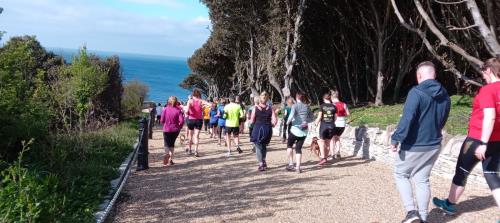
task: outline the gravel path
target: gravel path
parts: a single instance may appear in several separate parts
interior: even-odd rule
[[[181,146],[177,148],[176,166],[162,167],[163,145],[161,132],[155,130],[153,140],[149,140],[150,162],[151,169],[140,172],[133,172],[124,190],[110,222],[251,222],[400,222],[405,214],[392,175],[392,167],[382,162],[349,157],[323,167],[315,166],[317,160],[307,147],[303,150],[305,163],[301,174],[285,171],[286,158],[285,145],[278,142],[276,136],[270,146],[267,158],[269,170],[261,173],[257,171],[257,161],[246,136],[242,138],[244,153],[227,158],[224,154],[225,150],[209,139],[205,133],[201,133],[200,158],[185,155]],[[469,184],[458,208],[461,214],[455,217],[445,216],[431,204],[429,222],[486,222],[495,223],[500,214],[488,189],[482,186]],[[438,177],[431,178],[433,196],[445,197],[451,181]]]

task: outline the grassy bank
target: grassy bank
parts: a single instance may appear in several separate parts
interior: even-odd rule
[[[15,163],[3,171],[1,176],[2,180],[0,187],[0,222],[94,222],[93,214],[103,197],[108,191],[110,186],[109,182],[118,175],[117,168],[124,159],[132,150],[132,146],[137,136],[137,121],[133,120],[105,129],[94,132],[51,136],[46,142],[34,142],[24,154],[23,160]]]
[[[403,104],[399,104],[395,105],[391,105],[376,107],[363,107],[350,109],[352,122],[351,125],[356,126],[367,125],[365,126],[385,128],[389,125],[396,125],[398,122],[403,109]],[[451,96],[451,111],[445,129],[447,133],[454,135],[460,134],[465,135],[467,131],[469,117],[472,105],[472,98],[468,96]]]

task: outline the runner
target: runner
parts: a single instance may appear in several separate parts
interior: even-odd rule
[[[335,105],[336,109],[336,116],[333,141],[332,139],[330,142],[330,151],[333,159],[340,159],[340,147],[341,149],[340,136],[341,136],[345,129],[346,121],[346,117],[350,115],[347,105],[339,100],[339,95],[337,91],[333,90],[331,91],[332,99],[332,103]]]
[[[287,139],[287,135],[291,133],[288,132],[290,132],[291,126],[287,124],[288,119],[291,112],[291,107],[292,107],[294,103],[292,98],[288,98],[288,100],[286,100],[286,104],[284,108],[282,110],[283,118],[282,123],[283,121],[282,130],[282,136],[283,138],[282,143],[285,143]]]
[[[485,62],[481,70],[484,78],[487,84],[481,88],[474,99],[472,111],[470,118],[468,134],[462,146],[457,162],[455,174],[452,183],[447,200],[443,199],[433,198],[433,203],[449,214],[455,214],[457,211],[456,204],[463,193],[465,188],[467,177],[474,167],[481,161],[482,163],[484,176],[490,188],[498,206],[500,209],[500,167],[499,163],[500,157],[500,58],[491,58]]]
[[[177,97],[171,96],[168,101],[167,106],[163,110],[160,119],[160,123],[163,124],[163,132],[165,152],[163,163],[163,165],[174,165],[173,159],[174,157],[174,150],[175,142],[181,130],[184,123],[184,118],[181,110],[178,106]]]
[[[223,97],[222,99],[221,97],[220,102],[217,108],[217,113],[216,117],[218,118],[218,127],[217,132],[219,137],[218,138],[218,145],[221,146],[222,136],[226,137],[225,136],[226,134],[226,130],[225,123],[226,121],[224,117],[224,109],[226,101]],[[226,145],[227,143],[224,137],[224,141]]]
[[[208,104],[203,106],[203,124],[205,132],[208,134],[209,132],[210,126],[209,128],[210,118],[210,111],[212,102],[211,104],[211,102]]]
[[[260,103],[254,107],[252,112],[250,121],[254,126],[251,141],[253,142],[256,149],[257,159],[259,163],[258,171],[265,171],[267,167],[266,159],[267,151],[267,146],[271,140],[272,134],[272,128],[276,125],[277,121],[276,115],[272,108],[265,103],[269,100],[269,96],[267,92],[262,92],[260,96]]]
[[[320,160],[318,165],[323,165],[327,163],[327,147],[330,143],[330,141],[333,137],[335,125],[335,119],[336,107],[332,104],[331,99],[331,94],[326,92],[323,96],[323,103],[320,107],[320,111],[318,112],[318,116],[315,123],[317,127],[319,124],[319,138],[318,143],[320,147]]]
[[[300,92],[296,94],[296,102],[298,103],[292,105],[288,119],[286,121],[288,126],[291,126],[288,139],[287,146],[287,154],[289,162],[288,167],[287,165],[286,170],[291,171],[295,169],[297,173],[301,173],[301,166],[302,154],[301,150],[308,133],[308,123],[314,122],[314,116],[309,106],[306,104],[308,101],[304,93]],[[293,146],[295,143],[296,162],[296,166],[294,165],[293,160]]]
[[[188,116],[187,122],[188,130],[188,150],[189,148],[188,154],[192,154],[192,146],[194,143],[194,156],[199,157],[198,147],[199,145],[199,134],[202,128],[203,122],[203,114],[202,107],[207,104],[206,102],[201,99],[201,94],[199,89],[193,90],[192,99],[187,102],[188,112],[187,116]]]
[[[246,121],[246,112],[245,107],[243,102],[241,101],[240,96],[236,96],[235,99],[235,103],[239,104],[244,114],[242,118],[240,118],[239,122],[239,126],[240,134],[244,134],[245,125],[244,127],[244,125]]]
[[[209,119],[210,131],[210,138],[213,139],[211,138],[215,139],[216,135],[218,121],[217,112],[217,105],[215,102],[211,104],[211,108],[209,112],[210,120]]]
[[[227,156],[231,156],[231,136],[233,136],[235,144],[236,144],[236,149],[241,155],[242,151],[239,144],[239,122],[241,117],[243,117],[244,113],[241,108],[240,104],[235,103],[235,98],[230,96],[229,100],[229,104],[224,107],[224,116],[226,119],[226,124],[225,122],[226,130],[226,135],[227,147],[228,151]]]
[[[162,114],[163,108],[161,104],[162,103],[158,103],[158,105],[156,111],[156,121],[158,122],[155,122],[159,125],[161,124],[160,119]]]

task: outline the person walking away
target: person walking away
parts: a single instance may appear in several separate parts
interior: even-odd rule
[[[235,98],[230,96],[229,100],[229,104],[224,107],[224,116],[226,120],[226,133],[227,147],[228,151],[227,156],[231,156],[231,136],[233,136],[234,141],[236,148],[236,149],[241,155],[242,151],[239,144],[239,123],[240,119],[244,114],[239,104],[235,103]]]
[[[332,103],[331,98],[331,94],[328,92],[323,95],[323,104],[320,105],[320,110],[317,117],[315,123],[317,127],[319,124],[319,137],[318,144],[320,148],[320,160],[318,165],[325,165],[327,162],[327,147],[332,139],[334,135],[335,121],[336,107]]]
[[[167,166],[168,165],[174,165],[173,159],[174,157],[174,152],[175,142],[181,130],[184,123],[184,117],[182,111],[177,104],[177,97],[171,96],[168,101],[167,105],[162,111],[160,118],[160,123],[163,124],[163,133],[164,141],[165,153],[163,161],[163,165]]]
[[[289,135],[290,130],[291,126],[287,124],[287,121],[291,112],[291,107],[292,107],[294,103],[292,98],[288,98],[282,112],[283,116],[282,123],[283,121],[282,130],[282,134],[283,140],[282,138],[282,143],[285,143],[287,139],[287,135]]]
[[[213,138],[215,139],[217,127],[218,122],[217,111],[217,105],[216,103],[212,103],[211,106],[209,113],[210,119],[209,118],[210,132],[210,136],[211,140]]]
[[[338,91],[332,90],[331,92],[332,98],[332,102],[335,106],[336,108],[336,112],[335,116],[336,116],[333,140],[330,141],[330,151],[333,159],[340,159],[340,153],[341,145],[340,138],[345,129],[346,124],[346,120],[347,118],[350,114],[346,104],[345,103],[340,101]]]
[[[262,92],[260,95],[260,102],[252,110],[250,121],[254,126],[252,129],[252,133],[251,142],[253,141],[256,152],[257,159],[259,163],[258,170],[261,171],[265,171],[267,167],[266,159],[267,151],[267,145],[269,144],[272,137],[272,128],[277,124],[277,118],[275,113],[272,108],[267,104],[267,100],[269,100],[269,96],[267,92]]]
[[[394,173],[396,185],[407,213],[405,219],[401,222],[426,222],[428,214],[428,208],[430,197],[430,189],[429,176],[433,166],[439,155],[441,147],[442,136],[441,132],[446,123],[450,109],[450,99],[446,90],[436,79],[436,73],[434,63],[427,61],[418,64],[416,75],[418,84],[409,91],[403,110],[403,114],[393,135],[392,134],[391,147],[392,151],[397,153],[395,163]],[[414,203],[413,192],[411,180],[415,183],[415,191],[417,206]],[[396,151],[400,143],[399,151]]]
[[[210,103],[203,106],[203,126],[205,133],[209,134],[210,125],[209,127],[210,119],[210,115],[211,103]]]
[[[218,125],[217,134],[218,132],[218,145],[221,146],[222,136],[224,136],[224,141],[227,147],[227,143],[225,138],[226,132],[226,128],[225,126],[226,120],[224,117],[224,109],[226,101],[224,98],[221,98],[220,100],[220,104],[218,105],[217,110]]]
[[[199,153],[198,149],[199,143],[199,134],[202,128],[203,122],[203,113],[202,109],[206,102],[201,99],[201,92],[197,89],[193,89],[192,99],[187,102],[188,112],[187,127],[188,125],[188,138],[189,142],[188,149],[188,154],[192,154],[192,147],[194,143],[194,156],[199,158]]]
[[[235,103],[239,104],[241,108],[242,113],[243,111],[243,116],[240,118],[239,123],[239,128],[240,134],[244,134],[244,130],[245,128],[244,124],[246,121],[246,112],[244,103],[241,100],[240,96],[236,96],[235,99]]]
[[[156,122],[159,126],[161,123],[160,121],[163,109],[162,104],[160,103],[158,103],[158,105],[156,109],[156,121],[158,122]]]
[[[457,162],[456,168],[449,194],[447,199],[443,199],[433,198],[433,203],[438,207],[442,209],[449,214],[455,214],[457,211],[456,204],[463,193],[465,189],[465,185],[469,174],[478,163],[482,162],[484,176],[496,202],[500,209],[500,168],[499,164],[500,156],[500,58],[491,58],[486,61],[481,69],[483,78],[487,84],[480,89],[478,94],[474,97],[472,112],[470,117],[468,133],[467,137],[463,143],[461,149]]]
[[[253,110],[255,106],[259,105],[259,97],[255,97],[254,99],[253,97],[253,102],[254,102],[253,106],[249,106],[248,109],[247,113],[246,111],[248,123],[249,135],[249,137],[250,143],[252,138],[252,133],[254,124],[250,121]],[[252,152],[255,153],[255,146],[252,147]]]
[[[296,94],[296,104],[292,105],[288,119],[286,121],[288,126],[291,126],[288,136],[287,147],[287,155],[289,162],[285,170],[291,171],[295,170],[299,173],[301,173],[302,150],[301,150],[307,136],[308,132],[308,123],[314,122],[314,115],[311,110],[307,103],[308,101],[304,93],[300,92]],[[295,143],[296,164],[294,166],[293,151],[293,147]]]

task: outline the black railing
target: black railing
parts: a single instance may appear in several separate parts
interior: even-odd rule
[[[148,161],[148,140],[152,134],[152,127],[154,123],[152,116],[151,112],[148,118],[142,118],[139,122],[139,133],[137,142],[134,146],[134,150],[128,157],[126,161],[120,166],[119,170],[121,174],[120,177],[113,181],[119,180],[117,183],[112,183],[112,193],[107,197],[111,200],[107,200],[101,205],[102,209],[95,214],[96,220],[97,223],[101,223],[105,221],[117,200],[130,174],[131,167],[134,161],[137,159],[137,171],[144,170],[149,168]]]

